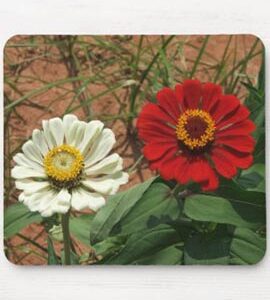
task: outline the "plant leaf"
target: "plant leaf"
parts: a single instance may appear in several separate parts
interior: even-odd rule
[[[130,236],[122,250],[117,255],[110,259],[106,261],[106,264],[119,264],[123,265],[128,264],[139,264],[140,260],[148,257],[158,253],[162,250],[167,248],[172,245],[179,243],[180,239],[178,233],[171,227],[167,225],[160,225],[152,229],[145,230],[135,233]],[[182,251],[179,248],[180,256]]]
[[[90,235],[89,237],[90,231],[91,223],[95,215],[94,214],[90,215],[91,214],[87,215],[83,215],[78,217],[72,217],[71,216],[69,225],[70,227],[70,231],[73,236],[86,245],[90,246]]]
[[[48,246],[48,265],[59,265],[60,263],[57,257],[56,253],[54,249],[53,243],[50,237],[48,236],[47,242]]]
[[[254,164],[251,168],[242,171],[241,175],[237,180],[239,184],[247,190],[250,191],[256,191],[260,192],[265,193],[265,164]]]
[[[5,209],[4,224],[4,233],[5,239],[11,238],[13,236],[19,232],[25,227],[33,223],[39,223],[43,220],[42,219],[41,215],[38,213],[29,211],[29,210],[24,204],[20,203],[16,203],[16,204],[11,205]]]
[[[237,226],[251,228],[255,229],[261,227],[265,222],[265,207],[261,206],[253,205],[251,203],[243,201],[230,199],[208,195],[194,195],[186,198],[184,208],[184,213],[190,218],[194,220],[201,221],[211,222],[225,224],[229,224]]]
[[[225,226],[220,226],[215,232],[209,233],[198,233],[192,236],[187,240],[185,244],[184,257],[184,263],[189,265],[192,264],[208,265],[219,264],[223,265],[228,264],[229,260],[229,255],[231,240],[231,238],[228,234]]]
[[[265,254],[266,248],[266,240],[258,235],[258,234],[246,228],[236,228],[234,232],[234,236],[232,242],[230,251],[231,255],[230,264],[255,264],[262,260]]]
[[[107,205],[100,209],[98,213],[95,216],[91,225],[90,238],[92,244],[105,239],[110,233],[112,229],[131,209],[153,182],[155,181],[156,177],[154,177],[147,181],[142,184],[137,185],[127,191],[119,193],[109,198]]]
[[[179,215],[180,211],[178,204],[174,196],[171,192],[171,190],[166,184],[157,182],[159,183],[153,183],[143,195],[141,198],[125,217],[121,219],[117,227],[121,230],[121,234],[130,234],[140,230],[153,227],[158,225],[175,219]]]

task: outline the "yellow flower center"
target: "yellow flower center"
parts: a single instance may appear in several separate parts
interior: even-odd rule
[[[63,144],[63,145],[55,147],[48,152],[44,159],[44,165],[46,173],[49,177],[57,181],[64,182],[73,180],[77,178],[80,174],[83,167],[84,160],[82,155],[79,150],[74,147],[69,145]]]
[[[176,134],[178,139],[187,147],[192,150],[199,149],[204,147],[214,140],[215,127],[215,123],[209,113],[203,110],[199,109],[188,109],[179,117],[177,126],[176,127]]]

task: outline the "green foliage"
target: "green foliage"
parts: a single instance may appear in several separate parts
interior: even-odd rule
[[[25,227],[33,223],[39,223],[43,220],[39,213],[31,212],[29,210],[24,204],[20,203],[17,203],[10,206],[5,210],[4,227],[4,235],[6,239],[10,238],[18,233]]]
[[[100,241],[109,236],[110,233],[114,227],[120,220],[122,217],[126,216],[131,209],[140,199],[143,194],[155,179],[154,178],[147,181],[146,182],[128,190],[127,192],[123,192],[109,198],[107,205],[98,212],[93,221],[91,225],[91,242],[94,243]]]
[[[254,203],[248,202],[250,201],[241,200],[237,197],[242,190],[238,190],[238,194],[234,194],[232,198],[227,199],[210,195],[204,195],[200,194],[191,196],[185,199],[184,213],[190,218],[199,221],[213,222],[218,223],[225,224],[229,224],[237,226],[251,228],[256,229],[265,224],[265,206]],[[252,198],[255,200],[256,201],[256,198]]]
[[[121,249],[119,253],[111,258],[105,261],[107,265],[108,264],[137,264],[141,261],[145,264],[155,261],[155,257],[161,256],[163,260],[163,263],[170,262],[177,262],[181,259],[182,255],[182,251],[178,250],[179,253],[175,253],[177,251],[176,247],[179,242],[180,238],[178,234],[174,229],[167,225],[160,225],[152,229],[149,229],[138,232],[135,233],[128,238],[125,246]],[[174,257],[166,257],[165,254],[170,255],[173,251],[168,251],[162,254],[162,252],[172,245],[174,245]]]
[[[72,236],[73,236],[86,245],[90,245],[89,234],[89,228],[91,227],[91,223],[93,219],[94,215],[91,215],[87,214],[89,215],[84,215],[77,217],[72,217],[71,216],[69,225],[70,227],[70,232]]]
[[[49,236],[47,240],[48,248],[48,261],[47,259],[48,265],[59,265],[60,263],[55,251],[53,243],[50,237]]]

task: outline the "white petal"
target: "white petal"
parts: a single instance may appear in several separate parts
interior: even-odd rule
[[[74,146],[77,148],[78,148],[78,147],[81,143],[83,139],[87,123],[86,123],[82,121],[80,121],[75,134],[72,144]]]
[[[127,183],[128,181],[128,174],[124,172],[118,172],[116,173],[111,175],[107,175],[102,177],[90,179],[83,180],[82,183],[84,186],[90,189],[103,194],[106,195],[112,195],[116,193],[121,185]]]
[[[46,141],[49,147],[49,149],[51,149],[55,147],[56,146],[56,142],[52,134],[50,129],[49,122],[48,120],[43,120],[42,123],[44,134]]]
[[[59,146],[63,144],[64,140],[64,132],[63,123],[61,119],[59,118],[54,118],[49,120],[49,127],[53,137],[56,142],[56,145]]]
[[[21,192],[18,198],[19,203],[20,202],[24,202],[25,200],[25,195],[23,191],[22,194]]]
[[[67,144],[74,145],[72,146],[78,147],[78,146],[81,142],[83,138],[86,125],[86,123],[81,121],[74,121],[71,126],[67,138]]]
[[[96,120],[89,122],[86,126],[84,133],[84,136],[82,141],[78,148],[81,152],[84,156],[85,155],[91,145],[101,132],[104,126],[105,125],[101,122],[97,120]]]
[[[115,138],[114,134],[111,129],[105,128],[99,136],[95,141],[93,146],[87,154],[85,158],[85,166],[88,167],[99,161],[105,157],[111,150],[115,142]]]
[[[92,210],[96,212],[97,211],[106,204],[105,198],[100,195],[96,193],[91,193],[91,198],[89,198],[89,200],[88,207]],[[89,192],[88,194],[90,194]]]
[[[79,128],[80,121],[76,120],[74,121],[73,121],[71,125],[70,125],[68,130],[65,129],[66,143],[68,144],[72,144],[75,138],[76,133],[78,126]]]
[[[34,145],[33,141],[32,140],[29,140],[22,146],[22,150],[28,159],[32,160],[42,165],[43,163],[43,159],[40,151],[38,147]]]
[[[29,159],[22,153],[17,153],[13,158],[13,159],[19,166],[23,166],[29,168],[37,170],[41,172],[43,172],[44,168],[38,163],[34,162],[34,161]]]
[[[93,166],[90,167],[85,169],[85,174],[89,176],[90,175],[111,174],[115,173],[123,169],[123,159],[117,154],[115,153],[111,155],[102,160],[98,163]]]
[[[60,192],[56,193],[57,192],[50,190],[47,194],[43,196],[38,207],[39,212],[40,212],[43,217],[48,217],[54,214],[55,213],[59,213],[63,214],[67,212],[69,210],[70,206],[70,200],[71,196],[69,192],[65,189],[62,189]]]
[[[29,210],[33,212],[35,211],[39,211],[41,214],[40,206],[43,201],[46,201],[47,204],[50,200],[51,195],[53,195],[53,191],[50,189],[46,189],[41,192],[37,193],[30,194],[28,195],[24,194],[24,204],[28,206]]]
[[[25,195],[39,192],[45,189],[50,187],[50,183],[47,181],[37,181],[26,179],[22,179],[24,180],[16,180],[15,183],[17,189],[24,190]]]
[[[84,197],[81,192],[82,189],[76,189],[72,190],[71,206],[75,209],[77,210],[81,210],[88,207],[88,201],[87,197]]]
[[[43,170],[43,172],[39,170],[27,168],[28,167],[19,166],[15,166],[11,171],[11,176],[15,179],[19,179],[32,178],[30,177],[37,178],[46,178],[47,176]]]
[[[35,129],[32,134],[32,138],[34,143],[39,149],[43,156],[45,156],[49,150],[48,147],[45,137],[43,132],[37,129]]]
[[[67,189],[62,189],[56,196],[53,201],[52,205],[52,211],[55,213],[59,213],[63,214],[67,212],[69,210],[70,206],[71,195],[68,191]]]
[[[71,202],[72,207],[77,210],[81,210],[87,208],[89,208],[95,211],[96,211],[105,204],[105,198],[100,195],[96,193],[91,193],[81,188],[79,188],[72,191],[72,195]]]
[[[63,121],[64,132],[65,134],[66,143],[69,143],[69,140],[70,130],[73,123],[74,122],[77,120],[78,120],[76,116],[72,114],[68,114],[64,116]]]

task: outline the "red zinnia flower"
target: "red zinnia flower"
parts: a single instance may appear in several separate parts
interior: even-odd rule
[[[139,136],[145,143],[143,150],[144,155],[149,161],[151,170],[158,170],[165,181],[174,179],[183,185],[191,181],[199,183],[204,191],[214,190],[219,186],[218,174],[230,179],[237,174],[237,168],[246,169],[252,164],[253,158],[252,153],[254,149],[255,142],[250,134],[255,128],[254,123],[248,119],[250,112],[234,95],[223,95],[221,86],[210,83],[202,84],[197,80],[187,80],[181,85],[176,85],[175,90],[165,87],[157,93],[157,104],[149,103],[144,106],[138,118],[137,124]]]

